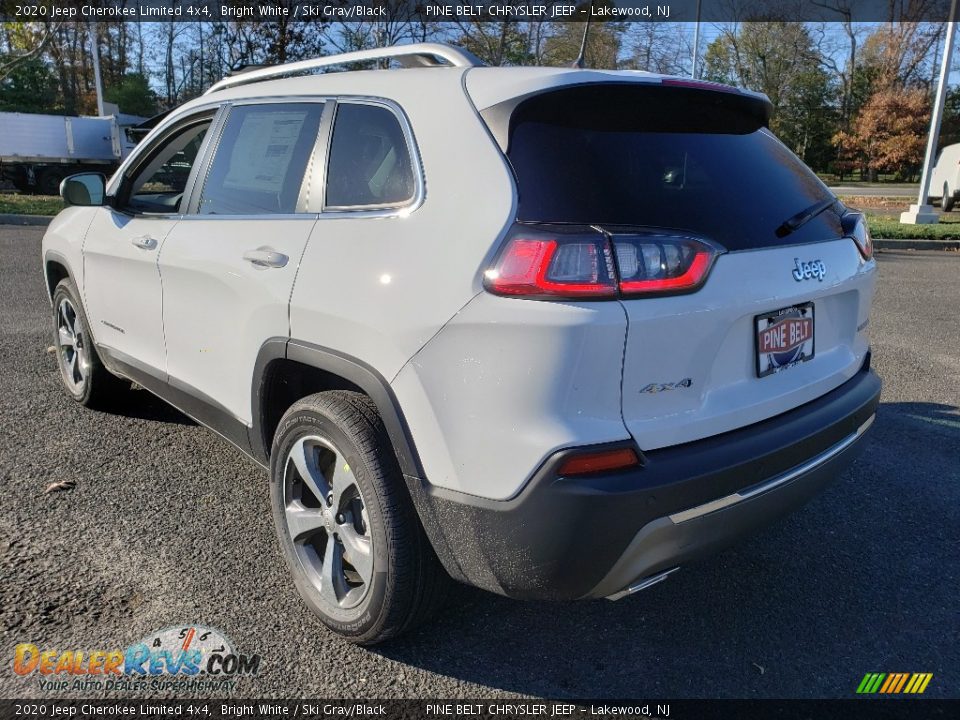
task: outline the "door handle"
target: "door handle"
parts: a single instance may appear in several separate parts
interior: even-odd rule
[[[253,250],[247,251],[242,258],[257,267],[266,268],[280,268],[285,267],[289,260],[288,256],[267,247],[263,247]]]
[[[136,236],[131,239],[132,244],[141,249],[148,250],[152,250],[156,248],[158,244],[157,240],[149,236],[143,235],[145,236]]]

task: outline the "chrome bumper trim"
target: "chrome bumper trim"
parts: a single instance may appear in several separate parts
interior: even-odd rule
[[[802,464],[773,479],[747,489],[668,516],[674,524],[683,523],[765,493],[787,483],[827,462],[848,448],[866,432],[875,420],[875,414],[870,416],[855,432],[845,438],[840,442]]]

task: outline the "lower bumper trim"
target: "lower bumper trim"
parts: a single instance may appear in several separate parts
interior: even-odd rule
[[[679,566],[646,578],[622,590],[607,597],[608,600],[615,601],[653,586],[667,579],[668,576],[680,569]]]
[[[757,496],[774,489],[816,469],[844,451],[859,439],[870,428],[876,417],[874,413],[851,434],[838,443],[806,462],[777,477],[763,483],[680,512],[669,515],[670,520],[675,524],[680,524]]]

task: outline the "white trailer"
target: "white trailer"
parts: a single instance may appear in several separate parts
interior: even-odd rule
[[[10,180],[20,191],[54,195],[58,193],[60,182],[69,175],[79,172],[93,170],[110,174],[135,144],[129,139],[115,116],[97,117],[75,117],[6,112],[0,114],[0,177]]]

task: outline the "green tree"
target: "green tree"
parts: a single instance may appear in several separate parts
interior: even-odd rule
[[[460,24],[461,34],[456,42],[491,66],[519,66],[533,64],[534,58],[530,47],[529,36],[522,23],[502,22],[478,21]]]
[[[946,97],[938,148],[942,148],[948,145],[953,144],[960,143],[960,88],[954,88],[948,89]]]
[[[138,73],[127,73],[119,83],[105,89],[104,96],[106,101],[118,105],[121,112],[148,117],[157,113],[157,98],[155,93],[150,87],[148,78]]]
[[[708,46],[704,62],[704,78],[735,85],[766,94],[775,108],[770,127],[798,156],[815,168],[824,169],[835,153],[831,141],[836,130],[835,89],[830,77],[824,70],[808,29],[802,23],[769,21],[765,22],[750,22],[726,30]]]
[[[613,22],[592,22],[588,32],[585,56],[585,67],[600,69],[616,69],[619,65],[619,57],[625,24]],[[570,65],[578,57],[582,43],[584,28],[584,22],[559,22],[554,24],[554,31],[547,37],[544,47],[545,65]]]
[[[47,64],[41,58],[30,58],[18,62],[0,83],[0,110],[5,111],[37,113],[53,113],[58,110],[57,105],[56,80]],[[0,56],[0,64],[4,64],[4,57]]]

